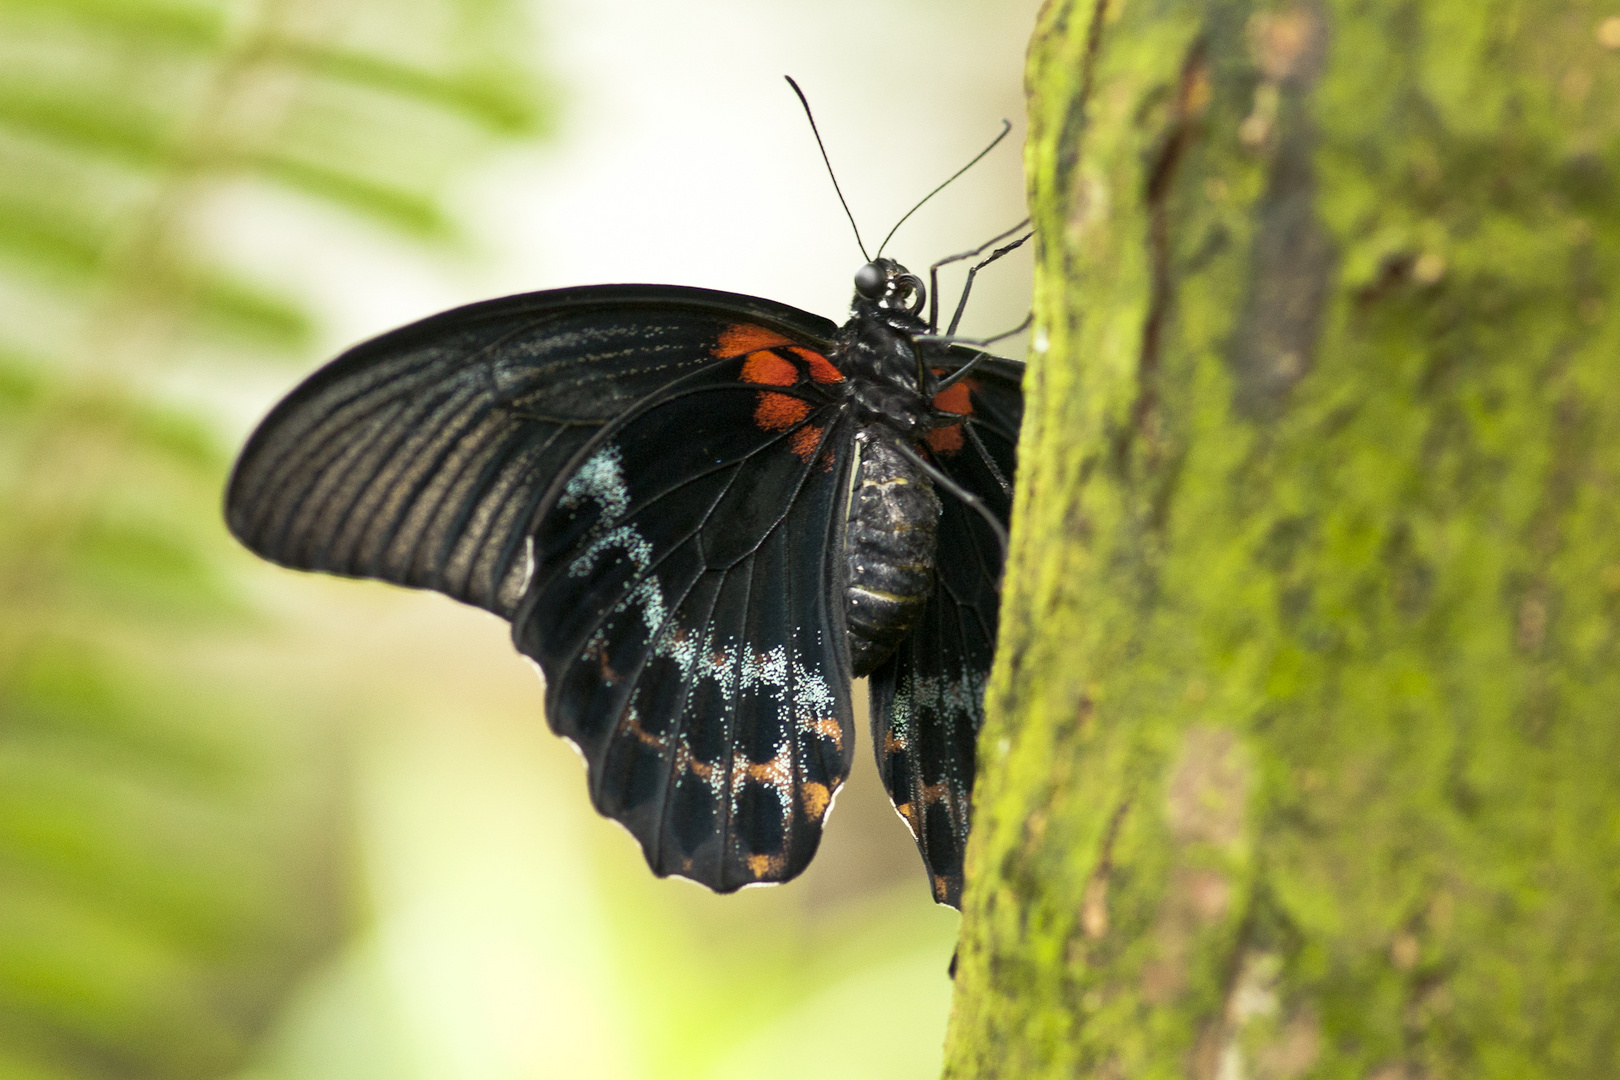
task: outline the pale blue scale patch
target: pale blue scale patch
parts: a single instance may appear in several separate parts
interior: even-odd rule
[[[677,624],[659,580],[650,572],[656,552],[632,522],[624,521],[632,502],[619,447],[608,443],[591,456],[567,481],[557,506],[578,511],[589,500],[600,510],[581,551],[566,566],[570,577],[587,578],[609,559],[626,558],[637,571],[629,588],[611,610],[614,617],[638,610],[653,643],[653,656],[674,661],[684,681],[695,686],[712,681],[724,701],[746,690],[771,697],[789,714],[802,734],[824,735],[822,724],[837,713],[837,701],[822,669],[806,662],[800,651],[779,643],[763,653],[741,646],[732,634],[717,640],[708,626],[699,634]],[[717,797],[728,795],[734,813],[742,790],[749,777],[768,784],[780,800],[785,816],[791,813],[794,792],[790,738],[782,740],[769,763],[754,764],[738,754],[728,770],[724,758],[699,763],[683,733],[675,739],[676,767],[686,771],[695,762],[705,767],[697,771]],[[587,650],[604,651],[615,620],[610,618],[587,645]],[[723,792],[727,772],[732,776],[730,793]],[[639,723],[639,717],[629,710],[626,717]]]

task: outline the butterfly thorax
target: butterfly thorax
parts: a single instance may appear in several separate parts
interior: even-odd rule
[[[930,378],[919,360],[915,336],[928,333],[926,323],[905,308],[888,308],[857,294],[848,320],[840,330],[834,347],[835,361],[848,380],[851,402],[856,419],[863,424],[878,424],[900,436],[917,442],[929,431],[933,410],[925,387],[919,384],[919,377]]]

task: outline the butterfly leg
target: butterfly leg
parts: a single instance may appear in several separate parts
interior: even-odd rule
[[[1008,535],[1005,527],[982,500],[967,490],[916,451],[903,442],[896,442],[894,446],[902,456],[925,473],[936,486],[951,495],[983,519],[993,532],[1000,548],[1003,561],[1008,550]]]
[[[931,343],[964,345],[977,347],[988,345],[1023,332],[1032,324],[1034,312],[1030,311],[1018,325],[1006,331],[983,338],[968,338],[949,334],[917,335],[911,339],[916,343]],[[939,380],[935,385],[935,393],[948,388],[969,374],[977,363],[987,354],[979,353],[957,370]]]
[[[977,272],[1028,241],[1033,232],[1025,234],[1013,242],[998,248],[988,257],[969,268],[961,295],[951,321],[946,331],[947,336],[955,333],[963,313]]]
[[[938,331],[938,271],[942,266],[979,255],[986,249],[1030,225],[1027,218],[1010,228],[970,250],[946,257],[932,264],[930,268],[930,309],[929,326],[931,331]],[[958,319],[970,287],[973,273],[979,268],[1009,251],[1024,241],[1020,240],[1009,247],[995,253],[984,263],[970,271],[968,284],[965,288],[957,310]]]

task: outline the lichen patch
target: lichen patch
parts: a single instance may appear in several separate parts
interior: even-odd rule
[[[1174,839],[1181,844],[1205,843],[1227,848],[1242,838],[1247,818],[1247,801],[1252,782],[1252,768],[1235,735],[1230,729],[1195,726],[1187,731],[1171,771],[1168,792],[1167,819]]]

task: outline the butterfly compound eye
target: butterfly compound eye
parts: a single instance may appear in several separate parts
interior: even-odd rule
[[[885,271],[878,264],[869,262],[860,268],[855,275],[854,282],[857,293],[869,300],[878,300],[883,296],[887,278]]]

